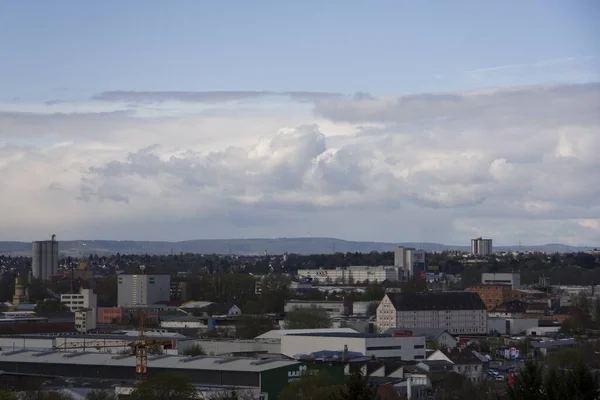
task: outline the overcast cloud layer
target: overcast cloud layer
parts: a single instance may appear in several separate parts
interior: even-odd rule
[[[117,91],[100,93],[86,103],[51,100],[45,104],[0,104],[0,240],[32,240],[55,233],[64,238],[140,239],[175,240],[202,238],[327,236],[358,240],[421,241],[466,244],[472,236],[492,237],[497,244],[528,244],[557,243],[597,246],[600,238],[600,84],[534,86],[460,93],[429,93],[407,96],[376,97],[363,93],[347,96],[329,93],[295,92],[143,92]]]

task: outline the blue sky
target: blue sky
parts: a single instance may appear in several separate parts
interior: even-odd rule
[[[584,82],[598,80],[600,46],[600,1],[376,1],[257,1],[102,1],[98,2],[60,1],[1,2],[0,7],[0,49],[2,53],[0,89],[1,100],[44,101],[60,98],[79,99],[104,90],[302,90],[351,93],[359,90],[377,94],[425,92],[558,81]],[[514,66],[477,72],[469,71],[503,66]]]

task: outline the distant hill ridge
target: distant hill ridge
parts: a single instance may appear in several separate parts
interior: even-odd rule
[[[451,250],[470,251],[470,246],[447,245],[438,243],[416,242],[395,243],[351,241],[332,238],[308,238],[277,238],[269,239],[265,238],[247,239],[205,239],[174,242],[160,241],[134,241],[88,240],[59,241],[59,250],[62,255],[78,256],[91,254],[106,255],[119,253],[124,254],[147,254],[160,255],[185,253],[259,255],[264,253],[273,254],[293,253],[298,254],[330,254],[336,252],[352,252],[391,251],[398,246],[412,247],[422,249],[429,252]],[[534,246],[494,246],[494,251],[513,251],[519,249],[523,251],[544,251],[550,253],[558,252],[563,253],[590,250],[593,247],[580,247],[557,244],[546,244]],[[17,255],[31,255],[31,242],[0,241],[0,254]]]

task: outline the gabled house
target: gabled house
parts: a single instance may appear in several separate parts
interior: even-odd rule
[[[442,329],[428,328],[390,328],[384,333],[394,336],[398,334],[402,335],[406,332],[410,332],[414,336],[424,336],[427,343],[434,343],[436,348],[446,349],[454,349],[459,343],[458,339],[451,334],[446,330]],[[432,348],[429,345],[428,348]]]
[[[242,314],[241,309],[235,304],[229,303],[225,303],[221,304],[213,303],[207,307],[207,312],[212,316],[237,316]]]
[[[437,350],[427,358],[427,361],[445,361],[450,362],[453,366],[452,371],[465,376],[473,382],[481,382],[483,376],[484,362],[472,352],[474,351],[467,348],[459,348],[449,351]]]

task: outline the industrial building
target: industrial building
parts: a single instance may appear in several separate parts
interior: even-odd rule
[[[484,285],[499,285],[508,286],[512,289],[521,289],[520,277],[520,273],[482,273],[481,283]]]
[[[146,305],[152,305],[161,302],[168,302],[170,299],[170,275],[152,275],[139,274],[135,275],[119,275],[118,280],[118,307],[122,307]]]
[[[78,347],[69,351],[97,352],[117,354],[117,353],[130,350],[129,344],[137,338],[138,331],[119,331],[111,334],[78,334],[77,332],[46,334],[33,334],[9,335],[0,337],[0,348],[4,350],[26,350],[49,351],[56,347]],[[194,341],[181,334],[173,332],[150,330],[146,332],[146,337],[153,339],[166,340],[172,341],[170,346],[174,353],[183,351],[186,348],[192,346]]]
[[[367,357],[384,358],[395,358],[403,360],[425,360],[425,336],[394,336],[386,334],[351,333],[341,333],[323,332],[321,333],[309,333],[289,334],[281,337],[281,353],[286,356],[293,357],[326,351],[333,351],[357,353]]]
[[[488,318],[488,332],[497,332],[501,334],[515,335],[519,335],[525,333],[527,329],[539,327],[539,320],[532,318]]]
[[[484,239],[480,237],[471,240],[471,254],[477,256],[488,256],[493,254],[492,239]]]
[[[58,270],[59,250],[55,235],[52,235],[52,239],[45,241],[34,241],[32,244],[32,271],[34,279],[49,280],[52,276],[56,274]]]
[[[185,375],[193,384],[237,388],[257,388],[262,399],[277,400],[278,393],[287,385],[299,377],[302,371],[311,370],[326,370],[337,382],[342,383],[344,379],[344,366],[312,363],[306,364],[292,360],[275,359],[225,358],[202,356],[189,357],[172,355],[157,355],[148,358],[148,377],[169,372]],[[27,374],[54,375],[58,376],[84,378],[99,378],[117,380],[133,379],[135,375],[135,357],[128,355],[114,355],[97,353],[17,350],[0,353],[0,370],[9,373],[17,372]]]
[[[382,332],[391,328],[426,328],[443,329],[454,335],[484,335],[488,334],[487,325],[487,308],[477,293],[467,292],[445,292],[431,293],[387,293],[384,297],[377,309],[376,318],[378,330]]]

